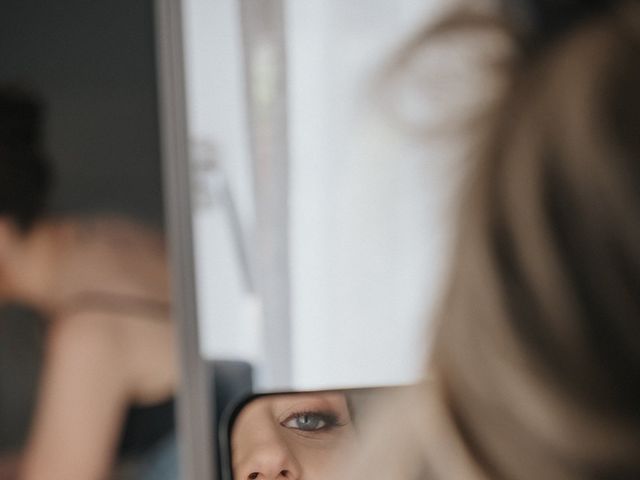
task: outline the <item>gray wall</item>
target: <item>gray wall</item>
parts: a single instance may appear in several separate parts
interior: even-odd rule
[[[30,86],[42,94],[48,106],[46,131],[49,149],[55,164],[57,184],[51,206],[58,212],[87,212],[108,211],[125,213],[156,224],[162,221],[162,208],[156,94],[152,0],[2,0],[0,8],[0,81],[18,81]]]
[[[54,166],[57,183],[51,203],[52,211],[58,213],[121,213],[156,226],[162,225],[162,205],[157,113],[152,0],[1,0],[0,5],[0,82],[17,81],[34,89],[42,95],[47,105],[46,141]],[[38,320],[21,310],[0,311],[0,451],[16,447],[22,441],[29,418],[40,363],[42,330]]]

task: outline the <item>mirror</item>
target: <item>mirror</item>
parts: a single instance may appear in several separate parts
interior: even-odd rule
[[[360,444],[362,430],[367,421],[367,413],[374,404],[407,387],[371,388],[305,392],[291,392],[256,395],[251,396],[232,407],[220,429],[221,456],[224,478],[228,480],[249,480],[281,477],[293,480],[303,478],[310,480],[332,478],[332,472],[352,455]]]

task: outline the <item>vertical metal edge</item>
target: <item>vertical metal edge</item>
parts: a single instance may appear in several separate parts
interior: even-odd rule
[[[285,31],[285,0],[239,0],[246,79],[247,105],[254,176],[256,223],[256,254],[257,286],[262,304],[264,319],[265,377],[263,381],[272,388],[290,388],[292,381],[292,364],[289,257],[289,157],[286,38]],[[271,46],[276,64],[277,78],[271,100],[266,104],[256,97],[255,82],[260,73],[256,68],[256,56],[265,44]]]
[[[191,204],[189,152],[182,23],[182,0],[155,0],[156,45],[161,148],[165,212],[169,244],[170,265],[172,276],[173,316],[176,327],[180,377],[177,404],[177,420],[180,478],[184,480],[197,480],[214,479],[214,466],[217,461],[217,455],[213,446],[212,429],[213,398],[210,391],[212,379],[200,354],[195,274],[192,211]]]

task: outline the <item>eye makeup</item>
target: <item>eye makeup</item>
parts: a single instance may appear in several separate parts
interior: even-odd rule
[[[351,420],[348,406],[344,396],[331,393],[312,394],[282,397],[275,402],[273,406],[274,418],[280,426],[289,430],[294,433],[311,438],[316,435],[327,434],[341,427],[350,424]]]
[[[348,422],[341,421],[336,413],[332,411],[306,410],[292,413],[285,420],[280,423],[282,427],[308,432],[314,432],[329,431],[335,428],[344,426]]]

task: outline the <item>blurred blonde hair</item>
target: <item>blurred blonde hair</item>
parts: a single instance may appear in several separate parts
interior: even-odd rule
[[[462,201],[449,286],[438,315],[435,343],[428,367],[431,379],[385,414],[381,422],[384,432],[373,440],[374,446],[356,468],[367,477],[409,478],[502,479],[515,480],[640,479],[640,3],[629,0],[590,15],[535,48],[526,48],[518,31],[507,20],[462,13],[418,36],[394,65],[395,70],[442,33],[500,31],[513,39],[514,51],[500,72],[507,86],[479,123],[472,124],[476,151]]]

